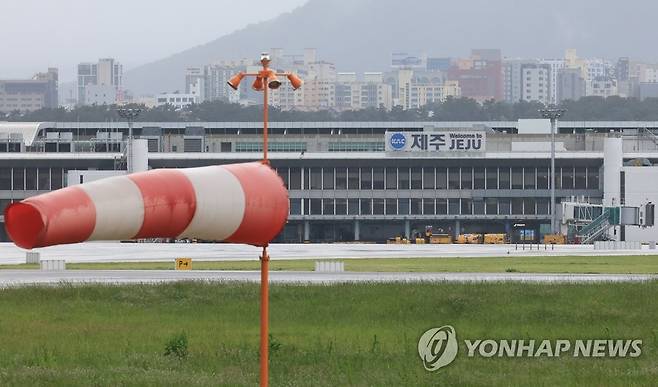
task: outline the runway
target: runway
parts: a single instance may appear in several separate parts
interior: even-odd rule
[[[569,255],[583,256],[604,255],[634,255],[645,254],[658,255],[657,250],[649,250],[647,245],[643,250],[594,250],[592,245],[557,245],[553,246],[535,245],[531,246],[515,245],[397,245],[375,244],[336,244],[270,244],[269,252],[272,260],[289,259],[336,259],[365,258],[478,257]],[[93,242],[58,246],[36,249],[40,254],[42,259],[63,259],[70,263],[87,262],[158,261],[166,261],[181,257],[188,257],[197,260],[257,260],[261,250],[254,246],[231,244],[143,243]],[[0,264],[25,263],[25,251],[10,243],[0,243]]]
[[[338,273],[290,272],[270,271],[270,282],[277,284],[317,284],[395,282],[513,282],[540,283],[582,283],[605,282],[634,282],[658,280],[658,275],[608,274],[544,274],[522,273],[358,273],[352,272]],[[56,271],[24,270],[0,270],[0,287],[43,284],[54,284],[71,283],[75,284],[90,283],[116,284],[157,283],[183,281],[241,282],[260,282],[260,273],[256,271],[195,271],[139,270],[78,270]]]

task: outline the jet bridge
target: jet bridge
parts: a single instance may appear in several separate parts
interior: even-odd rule
[[[570,201],[562,203],[562,224],[567,227],[567,232],[568,240],[573,243],[586,244],[593,243],[594,241],[614,239],[609,234],[610,230],[616,226],[650,227],[654,225],[655,218],[654,203],[647,203],[639,207],[627,206],[605,206],[601,204],[594,204],[583,201]]]

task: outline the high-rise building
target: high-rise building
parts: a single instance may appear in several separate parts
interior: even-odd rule
[[[335,107],[339,110],[357,110],[369,108],[382,108],[390,110],[392,106],[392,93],[391,86],[384,83],[383,74],[379,72],[366,72],[361,81],[357,79],[356,73],[337,73],[335,89]]]
[[[432,103],[444,102],[449,97],[458,97],[462,95],[460,86],[458,81],[448,80],[446,73],[435,71],[416,71],[409,69],[400,69],[396,75],[397,97],[393,99],[393,105],[402,107],[404,109],[416,109]]]
[[[522,100],[522,85],[523,87],[521,67],[527,64],[537,64],[537,60],[519,59],[506,59],[503,63],[503,76],[504,100],[509,103],[515,103]]]
[[[502,60],[500,50],[492,49],[480,49],[473,50],[470,58],[457,61],[448,71],[448,80],[457,81],[461,89],[461,96],[471,98],[479,101],[494,100],[500,101],[504,99]]]
[[[323,110],[335,107],[335,94],[336,72],[334,64],[326,61],[318,61],[305,64],[307,71],[304,78],[303,92],[304,98],[303,108],[306,110]]]
[[[632,77],[631,72],[631,63],[629,57],[623,57],[618,59],[615,69],[615,75],[617,82],[618,92],[621,97],[628,97],[635,96],[636,85],[640,83],[637,77]]]
[[[565,59],[543,59],[538,62],[541,64],[550,66],[550,72],[549,76],[550,78],[549,82],[550,98],[550,104],[556,104],[558,100],[557,93],[557,89],[558,75],[561,69],[565,68]]]
[[[591,81],[597,79],[614,77],[614,67],[610,61],[602,59],[584,59],[586,75],[586,80]]]
[[[615,71],[616,79],[619,81],[629,81],[631,77],[630,59],[627,57],[622,57],[618,59]]]
[[[5,113],[15,111],[33,111],[45,108],[57,108],[58,104],[58,70],[55,68],[49,68],[47,72],[34,75],[31,79],[23,80],[0,80],[0,112]]]
[[[566,100],[577,100],[585,96],[586,90],[586,81],[583,79],[581,70],[577,68],[564,68],[559,71],[557,79],[557,101],[560,103]]]
[[[112,58],[102,58],[96,63],[87,62],[79,64],[77,70],[78,92],[78,105],[108,105],[122,102],[124,98],[122,86],[123,69],[121,64]]]
[[[206,89],[205,84],[205,77],[204,73],[202,69],[198,67],[191,67],[186,69],[185,78],[185,93],[188,94],[195,95],[198,103],[204,102]]]
[[[544,104],[549,104],[551,101],[550,78],[551,74],[551,66],[547,64],[525,64],[521,66],[521,100],[528,102],[540,102]]]
[[[293,90],[289,82],[283,82],[281,86],[278,89],[269,91],[268,96],[269,103],[273,106],[275,106],[284,111],[295,110],[304,110],[306,84],[305,82],[303,87],[297,90]]]
[[[236,91],[230,88],[227,84],[228,80],[235,74],[246,69],[245,65],[238,63],[223,63],[203,66],[203,85],[204,89],[203,96],[205,101],[222,100],[230,102],[238,102],[241,98],[247,94],[248,89],[251,85],[247,82],[242,82],[238,90]]]

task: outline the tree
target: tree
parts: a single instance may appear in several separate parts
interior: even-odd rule
[[[389,111],[382,108],[370,108],[359,110],[349,110],[340,112],[333,110],[305,111],[283,111],[276,107],[270,107],[270,120],[283,122],[300,121],[380,121],[384,122],[411,121],[514,121],[521,119],[542,118],[538,110],[544,107],[541,103],[521,101],[513,104],[491,100],[480,103],[470,98],[454,98],[450,97],[445,102],[429,104],[419,109],[404,109],[397,105]],[[561,105],[567,110],[562,119],[578,121],[617,120],[658,121],[658,98],[651,98],[641,101],[631,98],[615,97],[606,98],[598,97],[584,97],[577,101],[564,101]],[[262,120],[262,105],[244,105],[223,101],[212,101],[199,104],[194,104],[184,109],[176,109],[170,105],[147,108],[143,105],[129,105],[143,110],[137,121],[147,122],[177,121],[200,121],[219,122],[223,121],[258,122]],[[46,121],[89,121],[102,122],[119,120],[115,105],[81,106],[69,110],[63,108],[51,109],[43,109],[32,112],[23,112],[13,111],[4,115],[7,121],[39,122]]]

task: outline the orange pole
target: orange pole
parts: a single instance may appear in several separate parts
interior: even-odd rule
[[[268,276],[269,264],[269,257],[267,251],[267,246],[264,246],[261,258],[261,285],[260,336],[260,387],[268,387],[269,363],[269,355],[268,350],[269,345],[268,341],[269,331],[269,280]]]
[[[263,121],[264,125],[263,132],[263,163],[269,163],[268,158],[268,77],[265,77],[263,81],[264,83],[264,108],[263,113],[264,116]]]
[[[260,343],[260,387],[267,387],[269,382],[269,258],[266,244],[263,248],[263,253],[261,259],[261,300]],[[266,75],[263,80],[264,91],[263,122],[263,163],[269,164],[268,157],[268,86],[268,78]],[[267,67],[267,62],[263,62],[263,73],[266,73]]]

